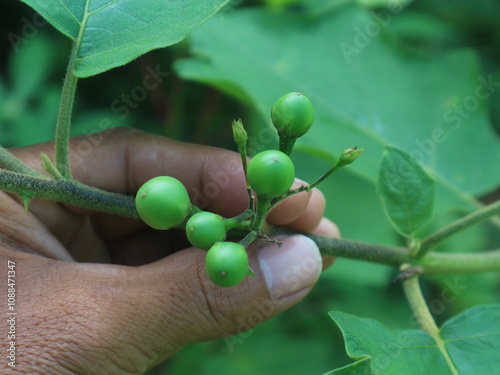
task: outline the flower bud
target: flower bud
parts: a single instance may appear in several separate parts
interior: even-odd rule
[[[366,150],[359,148],[355,146],[344,150],[341,154],[339,159],[338,164],[345,165],[347,165],[352,163]]]
[[[240,119],[233,121],[232,125],[233,137],[237,145],[240,147],[247,144],[246,143],[248,138],[247,133],[245,130],[242,122],[241,119]]]

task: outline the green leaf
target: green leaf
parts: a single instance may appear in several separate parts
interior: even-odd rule
[[[47,79],[51,71],[54,64],[55,48],[51,43],[49,39],[40,35],[19,48],[18,52],[14,55],[10,62],[10,70],[12,82],[12,90],[19,100],[25,100],[29,97],[36,96],[42,90],[42,86]]]
[[[236,10],[221,17],[215,17],[191,35],[193,58],[176,61],[175,68],[183,77],[210,84],[254,106],[270,128],[269,112],[275,101],[284,93],[299,90],[310,98],[315,108],[315,123],[310,132],[298,141],[336,155],[345,148],[359,146],[368,151],[349,169],[375,184],[377,180],[377,173],[384,146],[393,145],[403,149],[435,171],[439,209],[448,210],[457,208],[471,210],[475,203],[473,197],[490,191],[500,184],[499,170],[500,158],[499,141],[490,124],[487,103],[475,97],[475,90],[480,86],[482,91],[489,77],[482,74],[477,56],[472,51],[458,50],[426,57],[408,54],[396,45],[382,26],[377,29],[376,21],[368,11],[351,4],[337,7],[318,16],[253,9]],[[469,96],[478,107],[460,115]],[[372,38],[365,31],[368,25],[379,32]]]
[[[449,367],[442,353],[433,338],[422,330],[390,330],[377,321],[371,319],[361,318],[341,312],[330,312],[330,315],[340,328],[345,340],[347,353],[352,358],[358,360],[353,364],[333,371],[328,374],[401,375],[420,375],[424,374],[443,375],[451,375],[455,374]],[[500,366],[500,357],[497,352],[500,345],[500,304],[474,307],[458,315],[444,323],[440,330],[440,337],[459,375],[495,374]]]
[[[386,213],[394,227],[403,235],[407,237],[412,237],[426,224],[432,219],[434,214],[435,182],[411,155],[404,151],[393,147],[386,147],[383,156],[379,173],[378,193]]]
[[[76,66],[74,73],[80,77],[88,77],[125,64],[153,49],[165,47],[177,43],[183,39],[194,29],[220,9],[229,0],[174,0],[170,1],[160,0],[150,0],[146,3],[134,0],[102,0],[98,1],[82,0],[22,0],[38,12],[58,30],[72,39],[80,47],[78,51]]]

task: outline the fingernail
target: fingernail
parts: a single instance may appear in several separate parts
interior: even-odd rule
[[[294,299],[301,299],[314,286],[318,279],[322,269],[322,259],[317,245],[310,239],[301,235],[295,235],[278,239],[282,242],[281,248],[274,244],[267,245],[258,250],[258,261],[272,299],[278,300],[293,295]]]

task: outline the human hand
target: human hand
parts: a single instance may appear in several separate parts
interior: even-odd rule
[[[204,251],[189,247],[181,231],[153,231],[138,221],[38,199],[31,201],[29,216],[17,197],[1,192],[0,197],[0,255],[5,273],[8,261],[15,262],[16,302],[16,369],[11,368],[2,360],[3,373],[34,374],[141,374],[188,344],[222,337],[241,332],[278,314],[301,300],[315,285],[322,267],[330,266],[334,258],[322,258],[315,244],[303,236],[281,237],[282,247],[261,242],[249,248],[250,264],[256,274],[235,287],[222,289],[209,281],[204,270]],[[203,146],[182,143],[130,129],[115,128],[102,133],[72,139],[72,164],[74,177],[81,182],[107,190],[133,195],[144,182],[157,175],[172,175],[184,183],[194,204],[227,217],[236,216],[248,206],[248,199],[239,155],[229,151]],[[296,195],[280,203],[267,218],[271,223],[287,226],[301,231],[336,237],[338,233],[337,227],[323,216],[326,201],[317,189]],[[33,168],[41,170],[39,153],[44,152],[53,158],[53,143],[47,143],[14,150],[14,154]],[[6,326],[2,325],[2,337],[7,337]],[[7,307],[5,293],[1,305]],[[84,144],[95,145],[89,150]]]

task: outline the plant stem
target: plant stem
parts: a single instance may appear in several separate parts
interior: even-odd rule
[[[224,223],[226,231],[228,231],[237,228],[237,229],[250,230],[250,220],[254,214],[253,210],[247,209],[241,214],[235,217],[229,218],[224,219]]]
[[[240,239],[239,243],[246,248],[258,237],[258,233],[260,233],[256,230],[251,230],[241,241]]]
[[[310,191],[318,185],[332,174],[337,171],[341,168],[354,162],[365,150],[361,148],[356,147],[352,147],[344,150],[341,154],[335,165],[333,166],[326,172],[317,180],[307,188],[307,191]]]
[[[64,179],[71,179],[71,173],[69,157],[69,145],[71,121],[74,101],[78,79],[73,72],[76,64],[76,60],[79,48],[79,38],[73,44],[64,82],[56,127],[55,144],[55,155],[56,167]]]
[[[326,179],[332,174],[344,166],[344,165],[338,162],[333,166],[319,178],[313,183],[307,187],[307,191],[310,191]]]
[[[500,272],[500,250],[495,250],[476,253],[451,253],[429,252],[424,258],[418,259],[414,259],[413,263],[422,267],[427,274],[463,274],[485,272],[491,271]]]
[[[44,175],[29,167],[13,155],[6,149],[0,146],[0,165],[9,170],[15,172],[21,173],[30,176],[38,177],[42,177]]]
[[[418,257],[423,257],[427,252],[427,251],[455,234],[468,228],[476,224],[480,223],[500,214],[500,201],[496,201],[454,222],[431,235],[425,238],[421,241],[420,250]]]
[[[493,271],[500,272],[500,250],[489,251],[478,253],[447,253],[429,252],[426,257],[418,259],[411,256],[410,251],[406,248],[380,245],[344,239],[330,238],[316,235],[300,233],[283,227],[271,226],[269,235],[287,234],[285,235],[300,234],[304,235],[315,241],[319,248],[322,254],[333,256],[366,261],[398,267],[405,263],[421,267],[424,273],[431,274],[462,274]]]
[[[453,375],[459,375],[459,374],[452,361],[446,349],[445,344],[441,337],[440,338],[439,330],[429,310],[424,298],[420,287],[418,273],[408,278],[403,281],[403,288],[408,301],[413,312],[421,328],[431,336],[435,341],[441,353],[444,357]],[[405,264],[402,268],[403,271],[411,266]]]
[[[415,317],[423,330],[433,337],[437,337],[439,334],[439,330],[428,308],[422,293],[419,283],[419,277],[418,273],[405,279],[402,284],[405,294]],[[412,267],[408,264],[406,264],[401,267],[401,271],[407,271]]]
[[[13,171],[0,170],[0,189],[12,192],[17,194],[24,200],[39,197],[88,208],[95,210],[135,218],[139,218],[135,206],[135,200],[133,197],[120,194],[107,192],[99,189],[87,186],[75,181],[61,180],[28,176]]]
[[[411,260],[412,258],[408,249],[404,248],[379,245],[357,241],[342,239],[331,238],[308,234],[304,234],[308,237],[315,241],[322,254],[327,255],[346,258],[366,261],[393,266],[398,266]]]
[[[260,231],[269,210],[272,197],[258,195],[257,198],[257,206],[255,218],[253,223],[252,224],[252,228],[257,230]]]
[[[287,137],[280,134],[279,139],[279,150],[287,155],[290,155],[292,151],[297,138]]]
[[[500,249],[478,253],[447,253],[429,252],[424,258],[416,258],[412,256],[407,248],[380,245],[351,240],[331,238],[315,235],[301,233],[284,227],[270,226],[266,233],[272,235],[283,234],[287,235],[302,234],[307,236],[316,242],[321,252],[326,255],[373,262],[398,267],[405,263],[420,267],[425,274],[459,274],[492,271],[500,272]],[[16,193],[26,202],[35,197],[44,198],[108,213],[134,218],[138,218],[134,197],[108,192],[84,185],[74,180],[56,180],[45,177],[28,176],[20,173],[4,170],[0,170],[0,189]],[[252,229],[246,223],[243,230],[239,229],[234,232],[244,236],[248,234],[248,228],[256,231],[252,236],[259,233],[264,222],[265,214],[258,215],[260,211],[266,213],[269,205],[269,199],[261,199]],[[252,211],[245,211],[238,219],[244,219],[251,215]],[[197,208],[193,207],[192,213],[196,212]]]

